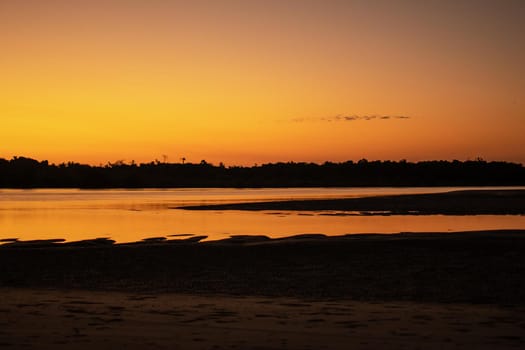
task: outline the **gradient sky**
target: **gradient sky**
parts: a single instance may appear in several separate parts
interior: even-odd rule
[[[19,155],[59,162],[71,160],[95,164],[118,160],[150,161],[165,154],[170,162],[204,160],[230,165],[285,161],[337,161],[365,159],[482,159],[525,162],[525,0],[422,1],[250,0],[169,1],[165,0],[44,1],[0,0],[0,158]]]

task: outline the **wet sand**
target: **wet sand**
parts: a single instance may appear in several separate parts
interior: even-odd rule
[[[503,307],[488,305],[448,304],[402,302],[369,302],[346,300],[310,300],[291,298],[212,296],[199,296],[179,294],[143,294],[119,292],[101,292],[74,290],[43,290],[2,288],[0,292],[0,347],[7,349],[268,349],[503,349],[522,348],[525,344],[525,307]]]
[[[334,237],[312,234],[272,240],[266,237],[237,236],[229,240],[199,243],[198,239],[167,240],[160,238],[133,244],[115,244],[102,240],[67,245],[59,241],[0,246],[0,348],[68,349],[117,348],[246,349],[421,349],[511,349],[525,347],[525,230],[456,233],[407,233],[395,235],[353,235]]]
[[[376,196],[357,198],[331,199],[300,200],[243,203],[189,206],[177,207],[177,209],[194,210],[279,210],[310,211],[331,210],[355,212],[369,215],[488,215],[525,214],[525,190],[466,190],[440,193],[381,196]]]

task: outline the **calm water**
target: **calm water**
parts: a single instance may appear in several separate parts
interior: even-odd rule
[[[39,239],[64,238],[70,241],[100,237],[110,237],[120,242],[135,241],[149,237],[183,234],[206,234],[211,239],[218,239],[237,234],[262,234],[274,237],[280,237],[303,233],[324,233],[330,235],[353,233],[394,233],[406,231],[455,231],[485,229],[525,229],[525,216],[497,216],[491,215],[469,216],[344,216],[328,215],[336,212],[281,212],[269,211],[253,212],[231,211],[188,211],[169,208],[186,205],[291,199],[356,197],[373,195],[441,192],[466,188],[289,188],[285,189],[202,189],[116,190],[50,190],[46,189],[32,190],[0,190],[0,238]]]

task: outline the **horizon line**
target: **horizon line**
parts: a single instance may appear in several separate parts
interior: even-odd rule
[[[462,163],[469,162],[492,163],[502,163],[515,164],[525,166],[523,162],[498,159],[498,160],[493,159],[489,160],[482,157],[477,157],[473,158],[468,157],[464,160],[456,159],[437,159],[415,160],[410,160],[403,158],[397,160],[391,159],[373,159],[361,158],[357,160],[351,159],[340,161],[325,160],[320,162],[314,161],[280,160],[261,163],[256,162],[251,165],[229,164],[222,162],[217,163],[209,162],[204,159],[198,162],[186,161],[186,157],[181,157],[179,162],[169,162],[166,158],[162,161],[156,158],[149,161],[137,162],[134,160],[129,161],[125,159],[120,159],[113,161],[108,161],[96,164],[92,163],[83,163],[71,160],[59,162],[50,162],[46,159],[41,160],[26,156],[12,156],[11,159],[0,157],[0,161],[2,160],[10,162],[19,159],[26,159],[42,163],[48,163],[49,166],[56,166],[73,164],[94,167],[128,166],[137,165],[137,166],[154,164],[157,165],[208,165],[215,166],[252,168],[266,165],[285,164],[313,164],[321,166],[325,164],[342,164],[350,162],[356,164],[360,162],[372,163],[373,162],[381,162],[404,163],[413,164],[429,162],[458,162]]]

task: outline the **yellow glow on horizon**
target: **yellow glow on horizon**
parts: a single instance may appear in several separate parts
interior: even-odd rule
[[[16,2],[0,2],[0,47],[3,53],[0,57],[0,157],[24,155],[57,162],[72,160],[96,164],[119,159],[147,161],[167,155],[175,162],[182,157],[198,162],[202,159],[229,164],[249,164],[276,161],[314,161],[358,159],[462,159],[478,157],[524,162],[525,85],[523,81],[525,50],[519,39],[524,26],[519,19],[524,9],[512,3],[483,5],[466,20],[461,14],[468,10],[461,2],[422,7],[416,2],[399,3],[394,13],[389,2],[379,2],[376,7],[360,1],[206,1],[188,2],[59,1],[41,2],[27,0],[23,5]],[[403,115],[410,119],[327,121],[337,115]]]

